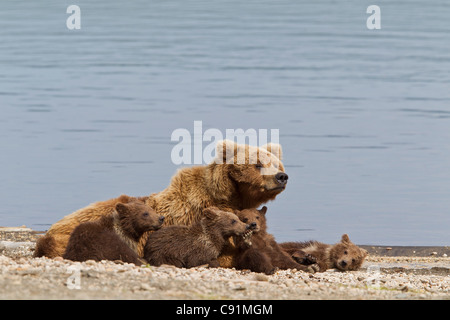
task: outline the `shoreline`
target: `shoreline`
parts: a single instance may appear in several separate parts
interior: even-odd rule
[[[199,267],[188,269],[169,266],[152,267],[106,261],[73,262],[59,257],[54,259],[32,257],[36,239],[41,235],[28,228],[0,228],[0,299],[135,299],[174,300],[290,300],[307,299],[324,300],[361,299],[374,300],[441,299],[450,300],[450,259],[447,255],[450,247],[413,247],[361,246],[370,252],[360,271],[340,272],[333,269],[313,274],[295,270],[280,270],[269,276],[244,270]],[[392,256],[400,253],[416,254],[415,256]]]
[[[431,256],[442,257],[450,257],[450,246],[389,246],[367,245],[357,245],[360,247],[368,251],[370,255],[390,257],[396,256],[419,257],[427,257]]]
[[[367,244],[358,246],[368,251],[369,255],[390,257],[397,256],[420,257],[436,256],[437,257],[450,257],[450,246],[393,246],[385,245]],[[40,236],[44,235],[46,231],[40,231],[34,230],[25,226],[15,227],[0,227],[0,241],[24,242],[28,241],[35,242]]]

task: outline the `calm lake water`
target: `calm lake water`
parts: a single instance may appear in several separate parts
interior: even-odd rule
[[[202,121],[203,128],[232,129],[279,129],[289,181],[287,190],[268,206],[269,229],[279,241],[315,239],[334,243],[346,232],[355,243],[389,245],[450,245],[450,3],[446,1],[289,1],[285,0],[207,1],[162,1],[2,0],[0,4],[0,226],[26,225],[42,231],[65,215],[94,201],[105,200],[122,194],[145,195],[164,189],[178,167],[171,162],[171,133],[179,127],[193,132],[194,120]],[[81,7],[81,30],[67,30],[67,7],[73,3]],[[373,3],[381,7],[381,30],[367,30],[367,7]]]

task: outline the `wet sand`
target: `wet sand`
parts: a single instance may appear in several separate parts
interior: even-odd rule
[[[428,257],[432,256],[441,257],[450,257],[450,246],[387,246],[365,245],[359,245],[368,251],[370,255],[375,256],[391,257],[396,256],[419,257]]]

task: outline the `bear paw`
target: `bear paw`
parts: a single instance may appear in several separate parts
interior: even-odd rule
[[[310,254],[306,254],[304,258],[303,257],[303,261],[302,264],[307,265],[312,265],[317,263],[317,260],[315,256],[314,258],[314,256]]]
[[[310,254],[308,254],[301,250],[298,250],[298,251],[293,254],[292,253],[292,258],[298,263],[304,265],[309,265],[317,263],[317,261],[316,257]]]
[[[275,267],[271,269],[266,271],[267,272],[263,272],[267,275],[272,275],[276,273],[279,269],[278,267]]]
[[[319,272],[320,270],[320,268],[318,264],[312,264],[307,267],[308,268],[308,272],[313,273]]]

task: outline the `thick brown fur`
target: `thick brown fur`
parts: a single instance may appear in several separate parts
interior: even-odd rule
[[[164,227],[158,231],[154,232],[150,234],[144,249],[144,257],[150,265],[159,266],[162,264],[169,264],[178,267],[190,268],[201,265],[207,264],[211,267],[218,267],[219,263],[217,259],[227,241],[225,240],[232,235],[241,236],[249,229],[248,225],[240,221],[238,217],[232,213],[220,210],[216,207],[209,207],[203,211],[203,218],[189,226],[175,225]]]
[[[116,204],[121,203],[125,204],[134,201],[140,201],[144,203],[146,198],[136,198],[125,195],[118,196],[119,197],[105,201],[94,203],[71,214],[66,216],[59,221],[53,224],[46,234],[37,241],[36,248],[34,255],[36,257],[46,256],[46,257],[51,258],[63,256],[71,234],[74,229],[80,224],[86,222],[99,220],[102,217],[111,215],[116,212]]]
[[[259,272],[267,274],[272,274],[278,269],[293,269],[302,270],[310,272],[314,272],[314,267],[302,265],[298,263],[289,255],[280,248],[272,235],[267,233],[267,224],[265,215],[268,208],[264,206],[261,210],[253,209],[247,209],[235,212],[242,222],[250,224],[253,233],[250,238],[236,238],[235,241],[237,248],[236,269],[248,269],[254,272]]]
[[[280,247],[294,258],[299,263],[307,265],[316,262],[320,269],[320,273],[329,269],[336,268],[342,271],[358,270],[361,266],[365,258],[368,254],[366,250],[360,248],[352,242],[350,240],[347,234],[343,234],[340,242],[333,245],[325,244],[317,241],[297,242],[290,242],[280,243]]]
[[[173,177],[168,187],[160,192],[140,199],[155,209],[157,213],[165,216],[167,225],[190,225],[200,220],[203,216],[203,210],[211,205],[230,212],[257,207],[266,202],[274,199],[286,186],[286,180],[283,184],[275,177],[280,173],[284,173],[284,168],[281,161],[282,155],[281,146],[277,144],[268,144],[262,147],[237,144],[231,141],[225,140],[217,144],[217,155],[213,162],[208,165],[191,167],[180,169]],[[59,256],[63,254],[72,230],[82,222],[94,221],[113,212],[115,204],[119,202],[127,202],[130,197],[123,196],[103,202],[98,202],[74,212],[51,226],[46,235],[47,239],[42,240],[42,243],[53,243],[53,247],[41,248],[39,242],[37,252],[41,255],[52,257]],[[221,266],[232,267],[232,256],[226,252],[221,259]],[[143,235],[138,251],[141,256],[148,235]]]
[[[138,265],[142,263],[136,251],[140,239],[144,232],[159,229],[163,223],[164,217],[160,216],[150,207],[139,201],[134,201],[125,204],[121,203],[116,203],[116,213],[111,215],[105,216],[96,221],[85,222],[77,226],[74,230],[71,235],[63,258],[70,260],[77,261],[96,260],[94,261],[107,260],[120,260],[124,262],[133,263]]]
[[[36,248],[34,252],[34,257],[41,257],[45,256],[48,257],[52,257],[50,258],[61,256],[61,254],[58,250],[58,245],[56,242],[54,237],[46,235],[44,235],[37,240]]]

